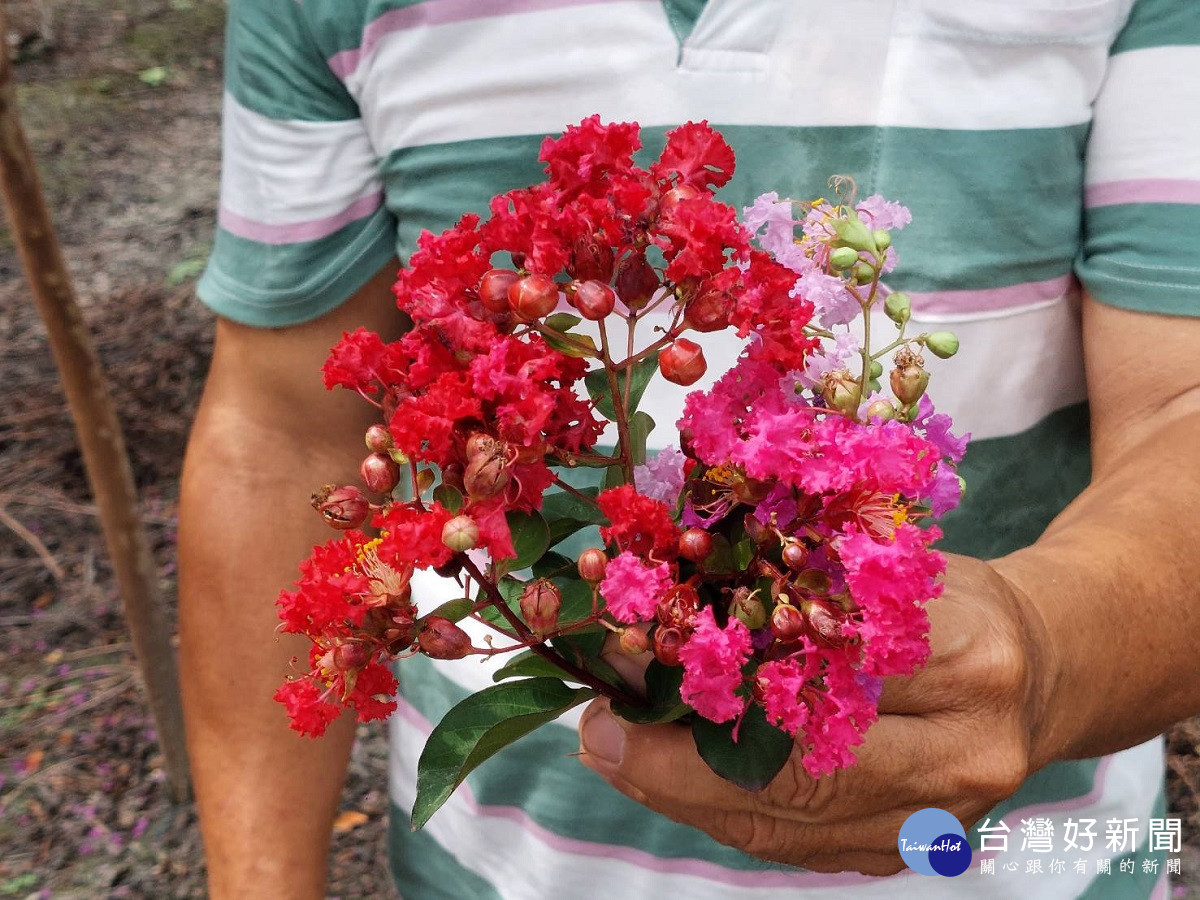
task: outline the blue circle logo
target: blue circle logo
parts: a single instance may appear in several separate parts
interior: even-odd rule
[[[962,874],[972,863],[972,852],[963,827],[953,815],[939,808],[926,808],[911,815],[903,824],[899,833],[898,846],[902,859],[909,868],[924,875],[952,877]]]

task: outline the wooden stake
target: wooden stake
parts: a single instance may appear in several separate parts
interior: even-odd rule
[[[180,803],[189,796],[189,779],[175,658],[156,585],[156,571],[138,513],[138,504],[131,468],[116,413],[100,363],[81,316],[46,204],[38,172],[20,122],[7,43],[5,13],[0,3],[0,186],[14,239],[53,354],[75,426],[138,662],[162,749],[171,797]]]

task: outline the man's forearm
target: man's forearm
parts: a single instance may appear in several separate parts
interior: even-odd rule
[[[1056,759],[1092,756],[1128,747],[1163,731],[1169,724],[1200,710],[1200,678],[1194,649],[1200,634],[1200,554],[1195,550],[1200,515],[1200,483],[1195,456],[1200,448],[1200,397],[1186,393],[1141,422],[1130,416],[1134,439],[1097,456],[1094,482],[1052,525],[1035,545],[996,562],[994,566],[1024,593],[1045,622],[1050,644],[1044,668],[1046,705],[1041,733],[1034,736],[1035,767]],[[1103,410],[1099,416],[1119,416],[1121,411]]]

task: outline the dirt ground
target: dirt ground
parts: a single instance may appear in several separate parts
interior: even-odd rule
[[[154,731],[146,713],[81,461],[40,324],[25,291],[7,230],[0,233],[0,659],[0,897],[177,898],[204,896],[204,867],[194,811],[169,802]],[[186,431],[200,391],[211,345],[211,318],[192,297],[192,287],[211,245],[218,170],[222,3],[203,0],[15,0],[8,3],[8,41],[16,54],[21,106],[88,322],[113,383],[164,593],[174,613],[177,477]],[[379,728],[360,731],[331,856],[331,897],[391,897],[383,862],[386,815],[385,739]],[[1200,725],[1200,720],[1177,725],[1170,738],[1170,801],[1188,839],[1177,897],[1194,897],[1200,849]]]

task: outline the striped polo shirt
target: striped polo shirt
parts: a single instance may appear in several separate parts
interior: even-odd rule
[[[951,327],[965,350],[951,362],[932,360],[935,400],[976,437],[960,470],[970,486],[961,508],[944,520],[946,550],[990,559],[1031,543],[1089,480],[1088,425],[1079,318],[1082,287],[1106,304],[1167,314],[1200,315],[1200,272],[1194,250],[1200,215],[1200,6],[1189,0],[233,0],[230,7],[219,229],[199,294],[220,316],[270,328],[315,318],[345,300],[395,253],[405,259],[422,229],[442,230],[466,211],[484,212],[491,195],[540,180],[539,142],[588,115],[640,122],[651,158],[670,126],[707,118],[738,152],[738,172],[719,197],[739,207],[767,189],[798,199],[819,196],[833,173],[852,175],[862,196],[878,192],[911,207],[914,223],[896,238],[901,261],[889,284],[912,294],[915,329]],[[809,873],[752,859],[628,801],[573,759],[576,716],[546,727],[483,765],[419,834],[407,831],[415,762],[432,723],[468,692],[491,683],[487,666],[412,659],[401,665],[402,696],[392,732],[392,866],[407,898],[632,898],[682,891],[695,900],[831,897],[1166,897],[1165,855],[1150,846],[1149,819],[1164,816],[1161,745],[1156,741],[1101,759],[1052,763],[987,817],[1008,827],[1008,850],[983,849],[967,873],[951,880],[906,873],[887,879]],[[644,400],[666,444],[684,392],[666,385]],[[1056,829],[1053,854],[1022,850],[1022,819],[1049,818]],[[740,350],[727,335],[702,335],[714,377]],[[1095,820],[1096,839],[1066,850],[1061,840],[1066,820]],[[1136,820],[1137,830],[1119,847],[1104,839],[1108,819]],[[434,602],[445,586],[426,582],[420,602]]]

